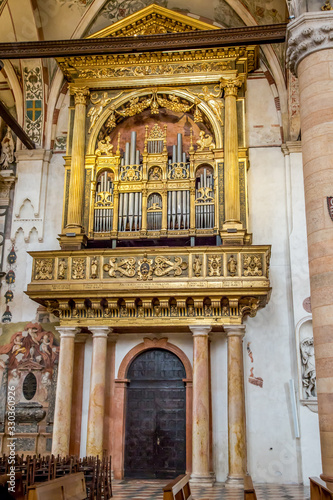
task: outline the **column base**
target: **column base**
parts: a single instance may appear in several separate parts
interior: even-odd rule
[[[245,231],[247,230],[230,227],[226,227],[226,229],[224,224],[223,229],[220,232],[220,237],[223,245],[229,245],[227,246],[238,245],[250,245],[252,242],[252,234]]]
[[[226,481],[225,484],[226,487],[235,488],[243,488],[244,482],[244,476],[228,476]]]
[[[211,473],[207,475],[201,475],[196,473],[192,473],[191,476],[190,481],[190,485],[196,486],[200,486],[203,485],[208,487],[210,486],[212,487],[216,481],[215,473]]]
[[[74,234],[74,230],[72,234],[71,229],[68,229],[68,232],[59,235],[58,241],[59,241],[61,249],[64,250],[79,250],[83,248],[87,245],[87,236],[83,233]]]

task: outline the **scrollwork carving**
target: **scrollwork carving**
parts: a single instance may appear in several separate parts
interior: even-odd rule
[[[73,258],[72,261],[72,279],[85,279],[86,275],[86,259],[84,258]]]
[[[261,255],[257,254],[245,254],[243,260],[244,276],[261,276],[263,275],[262,268],[262,259]]]
[[[183,271],[187,269],[188,265],[187,263],[183,261],[181,257],[175,257],[174,262],[169,259],[165,257],[156,257],[154,263],[154,274],[159,277],[164,276],[169,276],[173,270],[174,276],[180,276]]]
[[[120,274],[131,278],[135,276],[135,268],[136,260],[133,258],[124,259],[120,259],[118,262],[116,258],[110,258],[108,264],[104,264],[103,268],[105,272],[109,273],[109,276],[115,278],[116,276],[116,272],[119,272]]]
[[[221,263],[222,259],[221,256],[215,255],[213,255],[208,257],[208,274],[210,277],[215,276],[221,276]]]

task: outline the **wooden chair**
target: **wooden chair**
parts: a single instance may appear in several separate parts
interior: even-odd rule
[[[171,482],[166,485],[163,489],[163,500],[193,500],[191,493],[189,482],[190,476],[189,474],[187,475],[181,475]]]
[[[310,496],[311,500],[332,500],[333,498],[333,491],[332,491],[328,488],[326,483],[321,479],[317,477],[310,477]]]
[[[257,499],[251,476],[247,475],[244,478],[244,500],[257,500]]]
[[[75,473],[77,474],[66,475],[60,478],[29,486],[28,491],[28,500],[85,500],[86,498],[86,490],[85,481],[83,473]]]
[[[1,500],[13,499],[18,500],[25,500],[25,494],[23,482],[22,478],[22,474],[19,472],[15,472],[15,492],[8,491],[8,482],[10,478],[10,474],[5,474],[0,477],[0,496]]]

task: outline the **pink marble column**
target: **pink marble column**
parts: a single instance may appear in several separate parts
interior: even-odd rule
[[[224,326],[224,331],[226,332],[228,341],[228,450],[229,472],[227,482],[230,485],[242,485],[243,480],[247,470],[246,431],[245,406],[244,379],[243,356],[243,338],[245,331],[245,325],[234,325],[232,326]]]
[[[108,333],[112,332],[112,328],[95,326],[89,328],[93,335],[93,346],[91,375],[88,418],[87,441],[87,446],[86,450],[87,456],[103,456],[103,441],[104,421],[105,399],[106,368],[107,346]]]
[[[65,456],[69,454],[71,415],[72,389],[73,385],[74,353],[74,346],[75,336],[81,329],[70,327],[60,327],[56,329],[60,332],[60,353],[57,384],[56,395],[52,444],[52,454],[55,455]]]
[[[210,427],[209,382],[210,377],[209,368],[209,333],[211,330],[211,326],[190,326],[193,336],[193,419],[192,442],[192,451],[193,452],[191,482],[195,484],[213,485],[215,479],[210,470]]]

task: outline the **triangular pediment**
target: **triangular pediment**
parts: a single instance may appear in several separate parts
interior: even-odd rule
[[[99,38],[129,36],[156,34],[170,33],[187,32],[199,30],[204,30],[217,29],[217,27],[188,16],[160,6],[155,4],[152,4],[101,30],[89,36],[88,38]]]
[[[29,360],[24,361],[18,366],[18,370],[21,371],[36,371],[43,370],[44,367],[34,361],[29,359]]]

